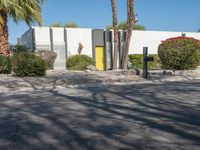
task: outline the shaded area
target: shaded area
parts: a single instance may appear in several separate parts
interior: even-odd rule
[[[147,150],[152,149],[156,150],[165,149],[174,149],[178,150],[199,149],[200,145],[200,80],[193,81],[158,84],[117,85],[99,84],[81,85],[75,88],[71,88],[66,86],[56,86],[56,81],[52,84],[51,88],[43,87],[38,88],[30,81],[23,79],[23,81],[32,86],[33,90],[22,91],[20,92],[16,91],[11,93],[7,92],[0,92],[0,149],[16,150],[31,149],[51,150],[57,149],[62,150],[71,149],[124,149]]]
[[[131,73],[126,73],[125,75],[123,71],[117,71],[97,72],[93,72],[73,71],[49,71],[46,76],[40,77],[12,77],[12,75],[0,75],[0,87],[1,91],[11,91],[16,90],[23,91],[28,89],[26,88],[33,89],[32,87],[39,89],[52,89],[58,86],[78,85],[81,84],[95,83],[116,82],[125,82],[136,81],[140,81],[142,78]]]

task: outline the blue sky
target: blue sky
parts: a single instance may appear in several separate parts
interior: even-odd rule
[[[138,15],[139,24],[144,25],[148,30],[177,31],[190,31],[194,32],[200,28],[200,0],[135,0],[135,11]],[[58,22],[62,23],[69,22],[75,22],[81,27],[99,28],[103,28],[107,25],[112,24],[112,16],[110,0],[47,0],[42,7],[43,25],[46,26],[54,22]],[[15,24],[10,18],[9,23],[9,27],[10,43],[15,43],[17,38],[21,36],[29,27],[22,22]],[[126,20],[126,0],[117,0],[118,18],[119,21]]]

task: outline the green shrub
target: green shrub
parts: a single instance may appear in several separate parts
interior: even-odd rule
[[[21,77],[28,76],[44,76],[46,72],[47,66],[46,61],[35,55],[31,53],[18,53],[13,56],[12,64],[14,73],[17,76],[23,76]]]
[[[143,69],[143,55],[141,54],[132,54],[130,55],[129,56],[130,68],[135,69]],[[150,54],[149,56],[153,56],[154,57],[154,61],[152,62],[150,62],[148,63],[149,69],[159,69],[160,64],[159,63],[159,59],[158,55],[154,54]]]
[[[74,56],[70,56],[67,60],[67,68],[70,70],[85,70],[88,65],[93,65],[95,64],[92,58],[86,55],[72,55]]]
[[[171,38],[166,40],[161,43],[158,49],[158,54],[160,58],[160,60],[164,69],[183,70],[189,69],[193,69],[197,67],[200,59],[200,41],[197,40],[193,38],[183,37],[178,37],[174,38]]]
[[[0,73],[3,74],[10,74],[12,71],[11,58],[9,57],[7,57],[0,55]]]

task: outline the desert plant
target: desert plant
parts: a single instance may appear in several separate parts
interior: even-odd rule
[[[48,69],[53,69],[56,57],[57,57],[57,54],[55,52],[51,51],[41,50],[37,50],[39,51],[35,54],[47,62]]]
[[[34,54],[30,53],[18,53],[13,56],[12,63],[14,75],[23,77],[28,76],[44,76],[46,72],[47,66],[46,61],[42,59]]]
[[[135,69],[143,69],[143,59],[144,59],[142,54],[133,54],[129,55],[130,68]],[[157,54],[152,54],[148,55],[151,56],[155,59],[154,60],[153,62],[149,62],[148,65],[149,69],[160,69],[159,66],[160,68],[160,63],[159,58]]]
[[[11,58],[9,57],[7,57],[0,55],[0,73],[3,74],[10,74],[12,71]]]
[[[79,41],[78,52],[79,56],[81,54],[84,47],[82,43],[80,42]]]
[[[92,58],[86,55],[81,55],[83,54],[79,55],[78,54],[76,55],[70,56],[67,60],[67,68],[70,70],[85,70],[87,66],[92,65],[94,65],[95,64]]]
[[[171,38],[166,40],[161,43],[158,49],[158,54],[160,58],[160,60],[164,69],[183,70],[189,69],[193,69],[197,67],[200,59],[200,41],[193,38],[183,37],[174,37],[176,38]]]

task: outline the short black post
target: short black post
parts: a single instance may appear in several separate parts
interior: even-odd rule
[[[148,76],[148,59],[147,61],[148,57],[148,47],[143,47],[143,78],[146,78],[147,80]]]

